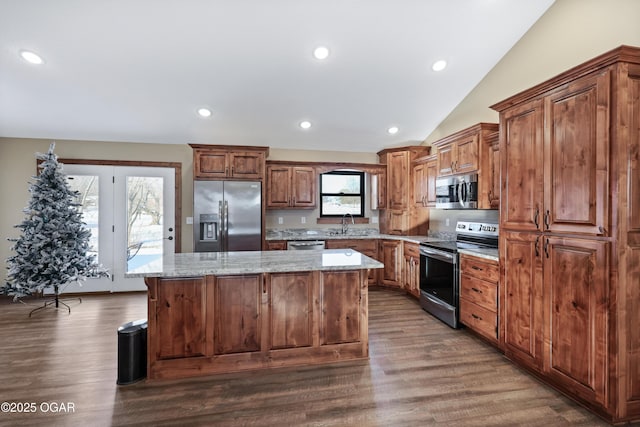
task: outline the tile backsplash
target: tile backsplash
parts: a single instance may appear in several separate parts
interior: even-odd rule
[[[465,221],[486,222],[499,223],[499,210],[454,210],[430,209],[429,234],[448,233],[455,233],[456,222],[460,220]]]

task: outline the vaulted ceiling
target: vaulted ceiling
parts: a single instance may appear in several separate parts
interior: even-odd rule
[[[374,152],[386,147],[423,141],[552,4],[553,0],[77,0],[0,0],[0,136],[35,138],[139,142],[262,145],[280,148]],[[22,59],[20,53],[26,50],[39,54],[44,62],[37,66]],[[316,59],[312,53],[317,46],[329,48],[327,59]],[[444,59],[448,66],[440,72],[432,71],[432,63]],[[204,107],[211,111],[211,117],[199,117],[197,110]],[[300,127],[302,120],[310,123],[308,130]],[[397,127],[397,134],[388,133],[389,127]]]

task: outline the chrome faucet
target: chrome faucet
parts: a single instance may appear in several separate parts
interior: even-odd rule
[[[352,214],[350,213],[345,213],[342,218],[342,233],[343,235],[347,233],[348,231],[348,224],[346,221],[346,217],[348,214],[351,218],[352,224],[355,224],[354,218]]]

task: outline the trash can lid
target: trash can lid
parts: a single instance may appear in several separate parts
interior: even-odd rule
[[[130,333],[141,330],[147,328],[147,319],[140,319],[138,320],[126,323],[122,325],[118,328],[118,333]]]

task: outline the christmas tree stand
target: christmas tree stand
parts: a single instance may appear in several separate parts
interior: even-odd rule
[[[58,286],[54,286],[55,296],[46,300],[42,306],[36,308],[29,313],[30,318],[34,312],[48,308],[55,308],[57,311],[61,305],[67,308],[69,315],[71,311],[70,306],[63,301],[67,300],[68,301],[77,299],[81,304],[82,302],[81,297],[69,298],[60,298],[59,295]]]

